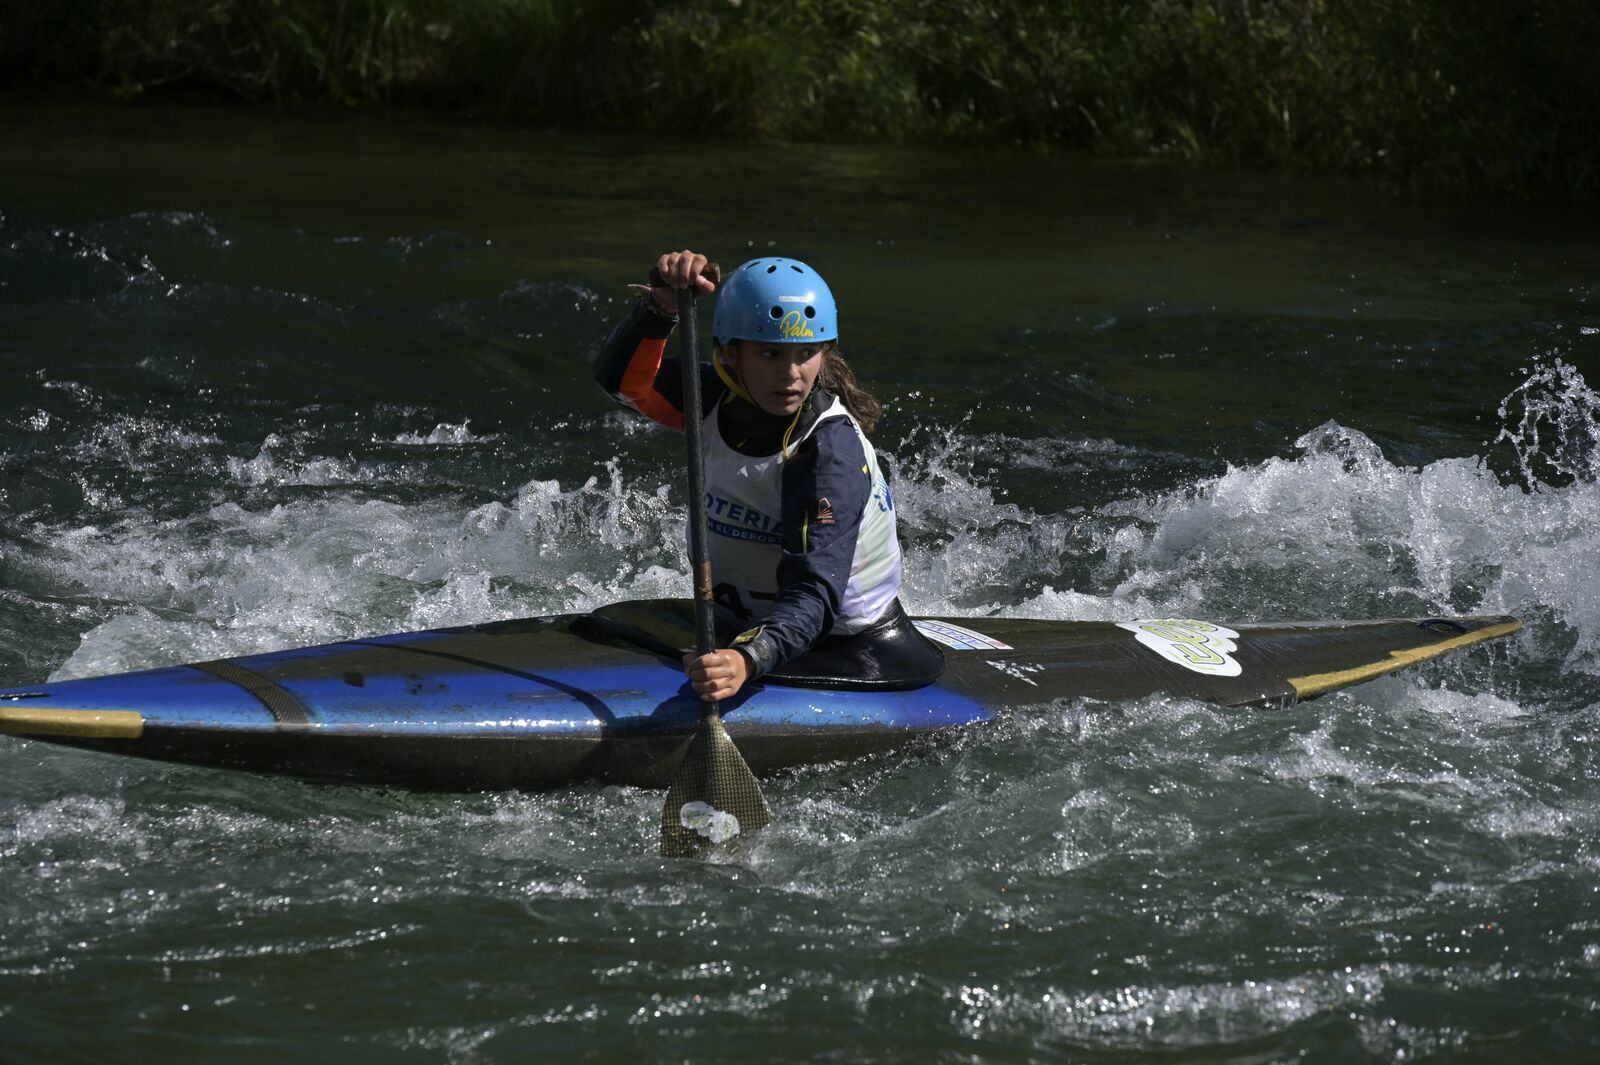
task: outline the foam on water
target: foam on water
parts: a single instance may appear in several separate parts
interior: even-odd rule
[[[1133,482],[1149,463],[1189,461],[1102,439],[1023,438],[948,428],[915,431],[889,460],[907,551],[907,603],[918,612],[1079,619],[1188,614],[1238,620],[1477,612],[1515,612],[1533,623],[1519,647],[1567,672],[1600,675],[1600,544],[1591,517],[1600,510],[1600,401],[1574,365],[1554,356],[1539,360],[1499,407],[1500,432],[1479,457],[1444,458],[1417,468],[1392,463],[1359,427],[1330,422],[1299,437],[1294,453],[1150,492],[1106,492],[1080,475],[1125,475]],[[461,482],[443,463],[504,436],[472,431],[465,419],[398,431],[360,427],[369,446],[353,452],[348,424],[282,426],[246,445],[222,437],[218,419],[129,412],[79,381],[44,381],[67,405],[9,416],[39,440],[35,451],[0,455],[0,468],[19,471],[55,460],[82,507],[43,508],[35,522],[6,523],[0,554],[21,594],[91,600],[113,616],[87,634],[61,676],[188,658],[185,647],[226,654],[400,628],[574,609],[621,597],[683,592],[680,520],[659,471],[615,459],[593,477],[536,477],[507,492]],[[152,212],[70,228],[8,223],[7,261],[62,272],[83,295],[98,317],[121,291],[147,291],[143,312],[177,302],[196,314],[194,278],[227,277],[239,225],[192,212]],[[292,260],[328,255],[389,262],[437,254],[460,266],[474,243],[446,233],[326,239],[277,232]],[[599,295],[580,286],[516,283],[493,302],[605,318]],[[349,330],[351,309],[302,293],[233,286],[223,295],[250,303],[303,305],[331,333]],[[1054,506],[1017,504],[1002,486],[1020,470],[1062,478]],[[605,448],[623,452],[647,429],[614,413],[596,427]],[[152,351],[139,362],[192,379],[193,353]],[[7,488],[13,515],[34,513],[50,486]],[[163,507],[147,485],[179,478],[204,486]],[[465,321],[497,312],[438,304],[427,312]],[[74,444],[52,456],[49,443],[70,435]]]
[[[1047,514],[1006,501],[978,466],[1009,442],[946,434],[899,466],[894,489],[907,547],[907,598],[914,611],[1079,619],[1192,614],[1231,620],[1500,612],[1526,617],[1538,648],[1559,647],[1564,671],[1600,674],[1600,586],[1600,538],[1591,516],[1600,511],[1599,451],[1570,442],[1594,420],[1595,398],[1573,368],[1557,362],[1518,388],[1522,425],[1508,429],[1521,474],[1533,476],[1548,451],[1566,484],[1519,483],[1474,458],[1441,459],[1419,469],[1393,465],[1360,431],[1329,422],[1296,441],[1297,455],[1237,468],[1173,491]],[[113,496],[98,499],[106,523],[26,528],[27,545],[4,548],[23,588],[121,604],[121,613],[90,633],[58,676],[125,669],[186,656],[185,647],[208,654],[249,653],[288,643],[590,607],[615,598],[683,593],[680,511],[671,504],[672,485],[628,478],[616,460],[580,485],[534,479],[508,498],[464,498],[460,488],[431,489],[427,455],[395,461],[317,454],[314,437],[270,435],[250,456],[227,455],[215,435],[150,419],[118,416],[79,445],[79,454],[127,471],[110,484],[178,466],[235,485],[238,498],[162,520]],[[478,442],[462,425],[440,424],[430,433],[395,438],[409,446]],[[374,498],[375,486],[416,486],[415,501]],[[1547,378],[1560,386],[1533,401],[1534,385]]]
[[[974,605],[962,595],[1004,582],[1014,588],[1071,566],[1061,553],[1079,550],[1096,561],[1087,581],[1076,590],[1049,586],[1019,602],[990,600],[973,613],[1001,608],[1020,615],[1063,619],[1196,614],[1235,620],[1512,612],[1538,624],[1535,640],[1564,647],[1561,668],[1600,675],[1600,537],[1593,515],[1600,513],[1600,448],[1571,443],[1575,435],[1600,433],[1596,397],[1572,368],[1559,363],[1534,373],[1518,394],[1553,376],[1563,387],[1548,398],[1542,423],[1562,427],[1553,437],[1518,436],[1518,477],[1505,479],[1478,458],[1440,459],[1419,469],[1393,465],[1361,431],[1329,422],[1296,440],[1298,455],[1233,469],[1174,492],[1107,502],[1090,513],[1031,514],[994,499],[981,483],[948,476],[951,450],[926,462],[926,480],[895,486],[903,520],[914,538],[932,529],[939,541],[931,551],[914,549],[908,565],[915,606],[928,610]],[[1552,452],[1566,483],[1521,482],[1542,467],[1532,446]]]
[[[919,437],[892,468],[914,612],[1099,619],[1182,614],[1230,620],[1506,611],[1531,622],[1519,639],[1275,714],[1244,714],[1162,697],[1123,707],[1077,701],[1019,714],[946,744],[780,778],[767,790],[781,817],[736,863],[690,870],[650,863],[658,797],[629,789],[437,799],[121,762],[11,742],[3,754],[25,796],[0,804],[0,839],[8,868],[0,974],[20,979],[124,964],[162,968],[197,1001],[214,971],[246,986],[286,958],[321,973],[336,1005],[341,959],[366,958],[377,982],[412,956],[441,959],[440,982],[484,996],[476,969],[457,971],[441,909],[530,946],[537,973],[585,972],[596,990],[582,1009],[530,993],[493,998],[481,1025],[432,1006],[366,1037],[377,1045],[499,1060],[620,1030],[677,1038],[707,1024],[756,1031],[779,1009],[831,1018],[817,1045],[870,1046],[885,1018],[1001,1052],[1275,1046],[1287,1032],[1328,1029],[1368,1054],[1395,1059],[1457,1048],[1462,1031],[1405,1002],[1408,987],[1550,988],[1600,955],[1580,891],[1600,867],[1600,810],[1580,784],[1600,776],[1591,747],[1600,670],[1600,467],[1576,444],[1595,397],[1569,365],[1532,371],[1506,414],[1508,467],[1470,457],[1399,466],[1358,429],[1330,422],[1299,437],[1292,453],[1149,492],[1082,498],[1056,509],[1014,502],[1004,484],[1010,458],[1047,471],[1055,448],[1090,466],[1142,461],[1115,442],[1025,440],[953,430]],[[52,675],[79,676],[408,629],[589,608],[615,599],[687,594],[678,488],[627,450],[656,446],[634,422],[607,416],[592,475],[532,476],[503,494],[440,471],[453,455],[495,438],[449,420],[404,431],[364,429],[374,446],[356,453],[305,425],[240,443],[195,422],[110,413],[70,453],[95,465],[84,511],[0,511],[0,560],[20,610],[67,604],[79,612],[79,644]],[[141,481],[184,467],[198,482],[190,509],[155,507]],[[1535,897],[1560,918],[1549,927],[1500,929]],[[1510,975],[1493,968],[1537,940],[1547,952]],[[1183,959],[1216,955],[1218,941],[1239,944],[1221,973]],[[121,991],[113,1010],[141,1008]]]
[[[425,435],[418,433],[401,433],[393,439],[395,443],[420,446],[462,444],[491,442],[500,438],[498,434],[475,434],[470,431],[467,422],[459,424],[439,423],[432,431]]]
[[[152,523],[134,515],[112,525],[34,531],[49,547],[19,562],[40,585],[127,604],[127,612],[86,634],[79,651],[54,674],[58,679],[194,657],[185,646],[209,653],[239,654],[406,628],[422,628],[588,608],[619,598],[684,594],[680,516],[667,505],[667,488],[631,489],[614,463],[605,474],[568,489],[553,481],[530,481],[508,502],[492,500],[472,507],[445,501],[405,504],[363,497],[363,492],[296,499],[256,511],[229,501],[195,516]],[[266,461],[250,467],[252,485],[371,484],[371,480],[332,459],[283,467]]]
[[[949,741],[766,781],[775,825],[714,864],[660,862],[653,852],[660,795],[600,785],[540,795],[440,796],[340,787],[135,761],[0,737],[0,1046],[24,1060],[747,1060],[753,1047],[790,1060],[1401,1060],[1481,1054],[1581,1061],[1600,990],[1596,532],[1596,394],[1577,369],[1594,344],[1590,251],[1569,225],[1545,242],[1377,225],[1371,196],[1330,229],[1315,202],[1261,212],[1245,198],[1195,199],[1187,171],[1149,196],[1074,195],[1046,225],[1024,196],[1017,217],[971,241],[955,211],[892,211],[863,221],[894,254],[858,257],[859,221],[798,222],[853,270],[852,338],[896,337],[923,350],[851,348],[891,403],[880,435],[907,543],[908,603],[916,612],[1100,619],[1191,614],[1223,621],[1509,611],[1529,621],[1524,634],[1279,712],[1230,711],[1172,698],[1030,707]],[[113,153],[156,168],[97,193],[74,156],[50,219],[0,211],[0,356],[15,373],[0,425],[0,657],[7,684],[232,655],[366,634],[590,607],[616,598],[685,594],[678,439],[599,404],[580,364],[618,314],[639,235],[693,225],[767,243],[772,190],[699,216],[667,212],[637,175],[703,177],[677,142],[649,156],[503,135],[435,170],[360,143],[373,129],[296,120],[258,156],[233,116],[206,126],[200,155],[163,136],[157,159],[112,136]],[[912,317],[894,260],[996,278],[1005,302]],[[1203,247],[1270,267],[1194,282]],[[209,187],[222,157],[262,160],[263,183]],[[1549,349],[1517,383],[1487,384],[1514,352]],[[113,213],[149,191],[204,211]],[[1329,238],[1363,253],[1304,271]],[[41,158],[101,137],[50,135]],[[775,172],[736,152],[727,173]],[[1445,246],[1444,275],[1413,251]],[[350,197],[351,162],[374,183]],[[467,123],[424,138],[458,145]],[[787,189],[807,203],[817,170]],[[304,142],[331,144],[325,171]]]

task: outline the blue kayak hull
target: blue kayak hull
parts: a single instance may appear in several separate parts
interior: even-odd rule
[[[688,636],[658,625],[642,643],[584,625],[585,615],[562,615],[382,637],[0,691],[0,732],[150,758],[330,780],[455,790],[552,787],[590,779],[660,787],[666,783],[702,711],[675,658]],[[990,719],[997,713],[1067,698],[1126,699],[1162,692],[1230,705],[1282,706],[1517,629],[1512,617],[1225,626],[1186,619],[1133,622],[1056,622],[1019,619],[918,619],[918,628],[943,646],[947,666],[938,682],[906,690],[817,688],[798,682],[754,684],[721,708],[730,734],[756,774],[878,753]]]

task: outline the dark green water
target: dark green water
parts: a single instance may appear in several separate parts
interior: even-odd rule
[[[778,821],[741,866],[664,863],[653,855],[658,795],[618,788],[465,797],[335,788],[115,759],[0,738],[0,1061],[987,1061],[1590,1060],[1600,1047],[1600,305],[1600,230],[1481,204],[1396,204],[1362,188],[965,149],[955,154],[560,135],[429,120],[9,107],[0,123],[0,686],[407,629],[584,608],[619,598],[685,593],[677,441],[613,411],[588,382],[585,362],[657,251],[691,244],[731,265],[770,248],[814,262],[840,295],[847,351],[890,408],[876,439],[892,467],[914,611],[1086,618],[1187,615],[1228,621],[1507,611],[1529,623],[1514,639],[1278,713],[1224,711],[1178,700],[1044,705],[938,747],[771,780]]]

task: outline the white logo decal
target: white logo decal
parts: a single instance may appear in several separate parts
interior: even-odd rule
[[[936,642],[957,650],[1007,650],[1012,649],[1008,644],[959,625],[928,619],[917,619],[912,623],[923,635]]]
[[[1137,641],[1167,659],[1195,672],[1210,675],[1231,677],[1241,675],[1241,665],[1229,655],[1238,648],[1235,639],[1240,635],[1233,630],[1207,622],[1189,619],[1151,619],[1118,623],[1118,627],[1134,633]]]
[[[1032,679],[1029,674],[1042,671],[1043,666],[1035,664],[986,660],[988,665],[1007,675],[1036,687],[1038,687],[1038,682]]]
[[[703,801],[694,801],[683,805],[680,810],[680,824],[685,828],[691,829],[714,844],[720,844],[738,835],[741,829],[740,823],[734,814],[718,810]]]

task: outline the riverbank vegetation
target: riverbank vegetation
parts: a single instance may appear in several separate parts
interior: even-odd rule
[[[1467,190],[1592,202],[1600,198],[1600,5],[1580,0],[679,0],[0,0],[0,89],[29,94],[89,91],[132,99],[198,95],[272,104],[425,105],[551,122],[698,130],[785,140],[876,138],[1056,144],[1118,154],[1156,154],[1223,163],[1376,173],[1418,190]]]

